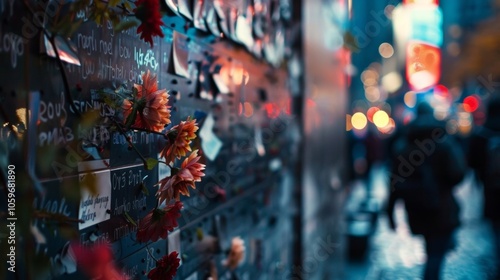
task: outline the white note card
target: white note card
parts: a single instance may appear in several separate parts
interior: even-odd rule
[[[80,182],[85,181],[94,183],[97,190],[97,195],[92,195],[86,187],[81,187],[81,198],[79,210],[79,219],[83,221],[83,223],[79,223],[79,230],[81,230],[104,221],[110,219],[110,214],[108,210],[111,206],[111,179],[109,165],[109,159],[104,160],[98,160],[82,162],[78,163],[78,169],[80,173]],[[88,176],[92,176],[92,178],[85,178]]]
[[[180,258],[180,265],[182,265],[182,254],[180,238],[180,230],[178,229],[170,233],[169,233],[167,238],[168,244],[168,252],[169,254],[175,251],[178,253],[178,257]]]

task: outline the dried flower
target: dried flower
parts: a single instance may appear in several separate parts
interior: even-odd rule
[[[142,22],[137,29],[137,34],[141,33],[140,38],[144,40],[145,42],[149,42],[152,49],[153,45],[153,36],[165,37],[160,27],[164,24],[161,17],[160,8],[160,4],[159,0],[137,0],[134,5],[138,8],[134,9],[135,16]]]
[[[113,255],[110,247],[106,244],[99,244],[88,247],[86,247],[76,243],[71,245],[70,249],[73,253],[79,268],[91,279],[120,280],[129,279],[121,273],[116,267],[113,261]]]
[[[187,156],[185,155],[192,150],[190,146],[192,140],[196,138],[195,132],[200,128],[197,126],[196,119],[191,120],[189,116],[186,121],[181,121],[181,123],[171,128],[167,134],[170,140],[171,138],[170,144],[162,150],[160,155],[165,158],[166,162],[168,163],[172,162],[175,158],[179,159],[183,156]]]
[[[167,202],[173,199],[180,200],[180,194],[190,196],[189,191],[189,187],[195,189],[195,182],[201,181],[201,176],[202,178],[205,174],[201,171],[205,169],[205,165],[198,162],[200,158],[198,155],[198,150],[194,150],[189,157],[184,160],[182,164],[180,169],[173,169],[174,175],[170,177],[167,177],[159,181],[160,186],[157,193],[160,199],[160,202],[167,201]]]
[[[139,128],[159,132],[161,132],[167,124],[171,123],[170,118],[170,112],[168,104],[168,94],[165,89],[158,90],[157,77],[148,70],[148,71],[142,75],[143,81],[142,85],[135,84],[134,86],[137,91],[136,99],[132,102],[126,98],[123,102],[124,116],[125,121],[128,125],[132,124],[133,117],[135,119],[132,126]]]
[[[180,260],[176,251],[174,251],[167,256],[165,256],[156,262],[156,267],[148,273],[148,278],[154,280],[172,280],[175,275],[180,264]]]
[[[223,265],[227,266],[228,267],[232,270],[236,269],[241,263],[243,261],[245,254],[245,249],[244,242],[239,236],[232,239],[231,248],[228,255],[226,260],[223,261]]]
[[[180,212],[184,204],[180,202],[176,202],[169,205],[163,209],[156,208],[149,212],[144,218],[139,221],[138,232],[137,230],[136,238],[138,242],[145,242],[152,241],[154,242],[161,238],[165,239],[167,237],[168,231],[172,231],[176,227],[178,226],[177,219],[181,216]]]

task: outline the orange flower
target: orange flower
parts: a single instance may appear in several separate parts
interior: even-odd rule
[[[165,158],[166,162],[168,163],[172,162],[175,158],[179,159],[183,156],[187,156],[185,155],[192,150],[190,146],[192,140],[196,138],[195,132],[200,128],[197,126],[196,119],[192,120],[188,117],[187,121],[181,121],[181,123],[171,128],[167,134],[171,140],[169,145],[166,146],[161,152],[161,156]]]
[[[164,209],[160,209],[156,208],[149,212],[144,218],[140,220],[137,233],[136,238],[138,242],[145,242],[152,241],[154,242],[161,238],[165,239],[167,237],[168,231],[172,231],[176,227],[178,226],[177,219],[181,216],[180,212],[184,204],[180,202],[176,202],[169,205]]]
[[[189,187],[195,190],[195,182],[201,181],[201,176],[202,178],[205,174],[201,171],[205,169],[205,165],[198,162],[200,158],[197,154],[198,150],[194,150],[189,157],[184,160],[181,166],[181,169],[172,169],[173,173],[176,172],[173,176],[165,178],[159,181],[158,185],[160,185],[157,194],[160,199],[160,203],[164,201],[168,202],[173,199],[180,200],[180,195],[190,196]]]
[[[223,261],[223,264],[228,267],[232,270],[236,269],[244,259],[246,249],[244,245],[244,241],[239,237],[234,237],[232,240],[231,248],[227,257],[227,259]]]
[[[135,4],[137,8],[134,10],[135,16],[142,22],[137,29],[137,33],[141,33],[140,38],[144,40],[145,42],[149,42],[152,49],[153,45],[153,36],[165,37],[160,27],[164,24],[161,17],[160,9],[161,9],[159,0],[136,0]]]
[[[190,181],[185,181],[177,175],[172,176],[164,178],[158,182],[159,188],[157,192],[157,196],[159,197],[161,203],[164,201],[169,201],[173,199],[179,202],[181,194],[189,196],[189,186],[194,189],[194,182]]]
[[[201,182],[201,176],[202,178],[205,174],[201,171],[205,169],[205,165],[198,162],[201,157],[199,156],[198,155],[198,150],[196,150],[191,153],[189,157],[184,160],[181,166],[181,168],[177,174],[179,176],[184,179],[189,178],[189,180],[196,182]]]
[[[134,87],[137,91],[136,99],[132,102],[126,98],[123,102],[124,116],[124,121],[129,125],[131,121],[131,118],[136,118],[132,125],[134,127],[159,132],[161,132],[167,124],[171,123],[170,118],[170,112],[168,104],[168,94],[165,89],[158,90],[157,77],[148,71],[142,75],[143,81],[142,85],[135,84]]]
[[[113,254],[110,248],[107,244],[99,244],[88,247],[86,247],[76,243],[71,245],[70,249],[73,253],[77,262],[79,268],[91,279],[121,280],[129,279],[121,273],[116,267],[113,261]]]
[[[180,264],[180,260],[176,251],[173,252],[165,256],[156,262],[156,267],[150,271],[147,275],[148,279],[157,280],[172,280],[175,275]]]

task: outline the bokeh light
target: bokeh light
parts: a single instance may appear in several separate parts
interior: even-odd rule
[[[436,85],[434,89],[434,95],[437,97],[448,98],[449,96],[449,91],[447,87],[443,85]]]
[[[361,112],[356,112],[358,113],[353,114],[351,118],[351,122],[353,127],[356,129],[361,130],[365,128],[367,124],[367,119],[365,115]]]
[[[245,102],[244,105],[244,116],[248,118],[252,116],[254,111],[253,108],[252,104],[248,102]]]
[[[459,44],[456,42],[452,42],[448,44],[447,45],[446,49],[448,53],[448,54],[455,57],[459,55],[461,50]]]
[[[469,96],[464,99],[463,106],[465,111],[470,113],[476,111],[479,107],[480,101],[479,103],[479,98],[473,95],[471,96]]]
[[[416,93],[413,91],[408,91],[404,96],[404,101],[405,105],[409,107],[410,108],[414,108],[416,104]]]
[[[401,76],[398,72],[391,72],[387,74],[382,78],[382,85],[385,90],[390,93],[394,93],[395,92],[402,86],[403,82],[403,80]]]
[[[368,121],[369,121],[373,123],[373,117],[376,112],[380,110],[378,107],[372,107],[367,110],[367,117]]]
[[[452,119],[453,120],[449,120],[446,125],[446,130],[448,134],[456,134],[458,130],[458,123],[457,121]]]
[[[361,79],[363,82],[367,79],[373,79],[378,80],[379,76],[379,75],[376,70],[371,69],[367,69],[361,73]]]
[[[389,123],[389,116],[385,111],[381,110],[380,110],[376,112],[375,113],[373,116],[373,122],[378,128],[382,128],[387,126]]]
[[[394,54],[394,49],[392,45],[388,43],[382,43],[379,47],[379,51],[380,55],[384,58],[389,58],[393,56]]]
[[[460,38],[462,34],[462,30],[460,26],[455,24],[453,25],[451,25],[448,29],[449,33],[451,36],[451,37],[456,39]]]
[[[365,88],[365,96],[368,101],[372,102],[376,102],[380,100],[381,96],[381,94],[379,88],[375,86],[370,86]]]
[[[395,8],[395,6],[393,5],[387,5],[384,9],[384,13],[387,18],[392,19],[392,15]]]
[[[370,77],[368,78],[366,78],[363,80],[362,81],[365,87],[370,86],[374,86],[378,84],[378,80],[374,78]]]
[[[390,118],[388,124],[386,126],[382,127],[378,127],[378,130],[382,133],[386,134],[390,134],[394,132],[396,127],[394,119]]]

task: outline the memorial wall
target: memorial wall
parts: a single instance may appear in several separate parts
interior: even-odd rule
[[[294,235],[292,229],[293,217],[296,213],[292,192],[300,129],[292,107],[295,81],[291,81],[289,68],[295,54],[291,44],[296,36],[289,1],[262,0],[236,1],[199,0],[129,1],[0,0],[0,162],[2,179],[0,213],[0,251],[4,260],[0,265],[0,279],[282,279],[292,265]]]

